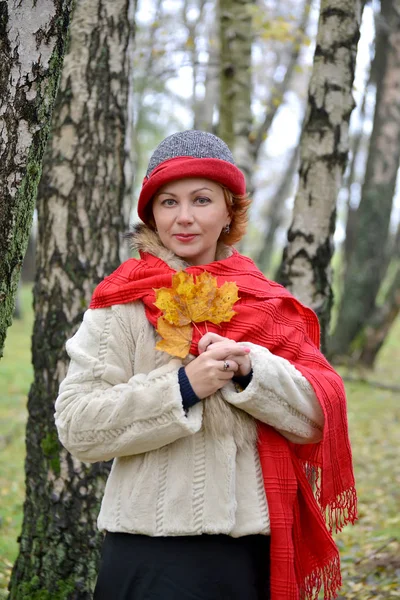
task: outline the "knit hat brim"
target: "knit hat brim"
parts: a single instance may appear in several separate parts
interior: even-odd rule
[[[176,180],[193,177],[204,178],[212,180],[225,186],[233,193],[238,195],[242,195],[246,193],[246,182],[243,174],[238,167],[224,160],[216,158],[199,158],[187,156],[182,156],[169,159],[161,163],[152,171],[150,176],[144,179],[138,202],[138,215],[142,221],[147,222],[149,215],[148,206],[158,189],[167,183]]]

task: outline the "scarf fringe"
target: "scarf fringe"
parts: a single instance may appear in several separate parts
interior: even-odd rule
[[[322,471],[320,466],[305,460],[302,464],[307,480],[310,485],[316,500],[321,510],[330,533],[334,532],[337,533],[341,532],[344,526],[348,524],[354,524],[357,519],[357,496],[355,487],[353,486],[342,492],[332,501],[328,503],[325,507],[322,506],[321,497],[321,481]]]
[[[357,519],[357,497],[355,487],[353,486],[339,494],[335,499],[326,506],[325,511],[325,520],[330,532],[334,531],[336,533],[342,531],[343,527],[348,524],[354,524]]]
[[[342,580],[340,568],[340,560],[339,555],[335,555],[327,564],[313,572],[304,580],[304,583],[301,587],[299,592],[300,600],[318,600],[322,585],[324,590],[324,600],[332,600],[337,597],[337,594],[342,584]]]

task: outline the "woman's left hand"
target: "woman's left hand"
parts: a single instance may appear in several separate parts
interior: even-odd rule
[[[234,375],[245,376],[249,374],[251,370],[251,362],[250,357],[248,354],[241,356],[233,355],[232,351],[234,347],[240,344],[230,339],[208,331],[199,341],[198,345],[199,355],[206,351],[210,346],[216,344],[222,348],[225,347],[226,351],[225,361],[234,360],[238,365],[239,369]],[[246,348],[246,352],[250,353],[250,349]]]

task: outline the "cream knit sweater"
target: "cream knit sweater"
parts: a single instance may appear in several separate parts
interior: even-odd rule
[[[184,414],[177,373],[183,362],[155,349],[155,331],[147,319],[141,302],[86,311],[78,332],[66,344],[71,361],[67,375],[61,385],[56,404],[56,424],[61,442],[72,455],[85,462],[115,460],[107,483],[98,521],[101,530],[138,533],[153,536],[213,534],[245,535],[270,532],[268,509],[255,439],[249,436],[246,444],[238,440],[234,430],[220,422],[215,428],[207,426],[204,404],[216,402],[215,396],[200,402]],[[289,362],[256,345],[248,343],[253,372],[252,381],[244,391],[238,391],[231,381],[221,390],[219,402],[238,415],[247,414],[276,428],[289,440],[301,443],[318,442],[322,437],[323,414],[310,384]]]

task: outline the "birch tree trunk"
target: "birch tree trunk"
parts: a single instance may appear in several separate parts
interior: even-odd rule
[[[359,333],[374,311],[376,297],[388,263],[386,254],[389,226],[398,169],[400,162],[400,90],[398,84],[400,69],[400,0],[381,0],[381,13],[382,21],[376,46],[376,60],[380,63],[377,72],[377,91],[374,121],[362,193],[355,226],[354,245],[346,271],[338,320],[330,348],[331,353],[337,355],[348,354]]]
[[[293,219],[288,234],[288,242],[283,255],[283,262],[281,266],[282,282],[301,301],[315,310],[320,319],[323,338],[328,326],[332,301],[330,262],[333,250],[333,236],[335,225],[336,201],[347,158],[349,143],[348,129],[350,116],[354,105],[352,90],[360,23],[360,0],[322,0],[321,5],[314,61],[308,96],[308,106],[300,144],[299,186],[295,200]]]
[[[232,150],[236,163],[245,175],[248,188],[250,184],[252,172],[252,165],[250,147],[250,135],[252,128],[251,93],[252,89],[251,62],[252,38],[252,18],[250,8],[256,0],[219,0],[220,38],[220,53],[221,58],[220,71],[220,93],[218,134],[228,145]]]
[[[96,521],[105,481],[109,468],[108,464],[87,465],[73,458],[60,446],[54,424],[54,401],[67,368],[65,342],[76,330],[88,305],[94,286],[119,264],[119,239],[127,224],[123,219],[126,184],[123,170],[127,159],[126,144],[130,42],[132,38],[132,0],[78,0],[73,17],[69,50],[65,58],[63,73],[52,122],[52,136],[47,150],[38,197],[38,238],[37,271],[34,293],[35,321],[32,341],[34,381],[29,394],[28,407],[26,474],[26,497],[19,555],[13,570],[10,586],[11,600],[91,600],[99,558],[100,536],[96,530]]]
[[[48,138],[50,120],[59,82],[69,25],[72,0],[31,0],[23,2],[10,0],[0,2],[0,359],[3,351],[7,328],[11,324],[20,272],[29,237],[44,149]]]
[[[220,53],[218,35],[218,24],[215,17],[211,22],[208,28],[208,59],[204,84],[205,90],[204,98],[196,104],[195,108],[193,129],[199,130],[213,132],[213,123],[214,111],[218,106],[220,81],[219,80],[219,71]]]

